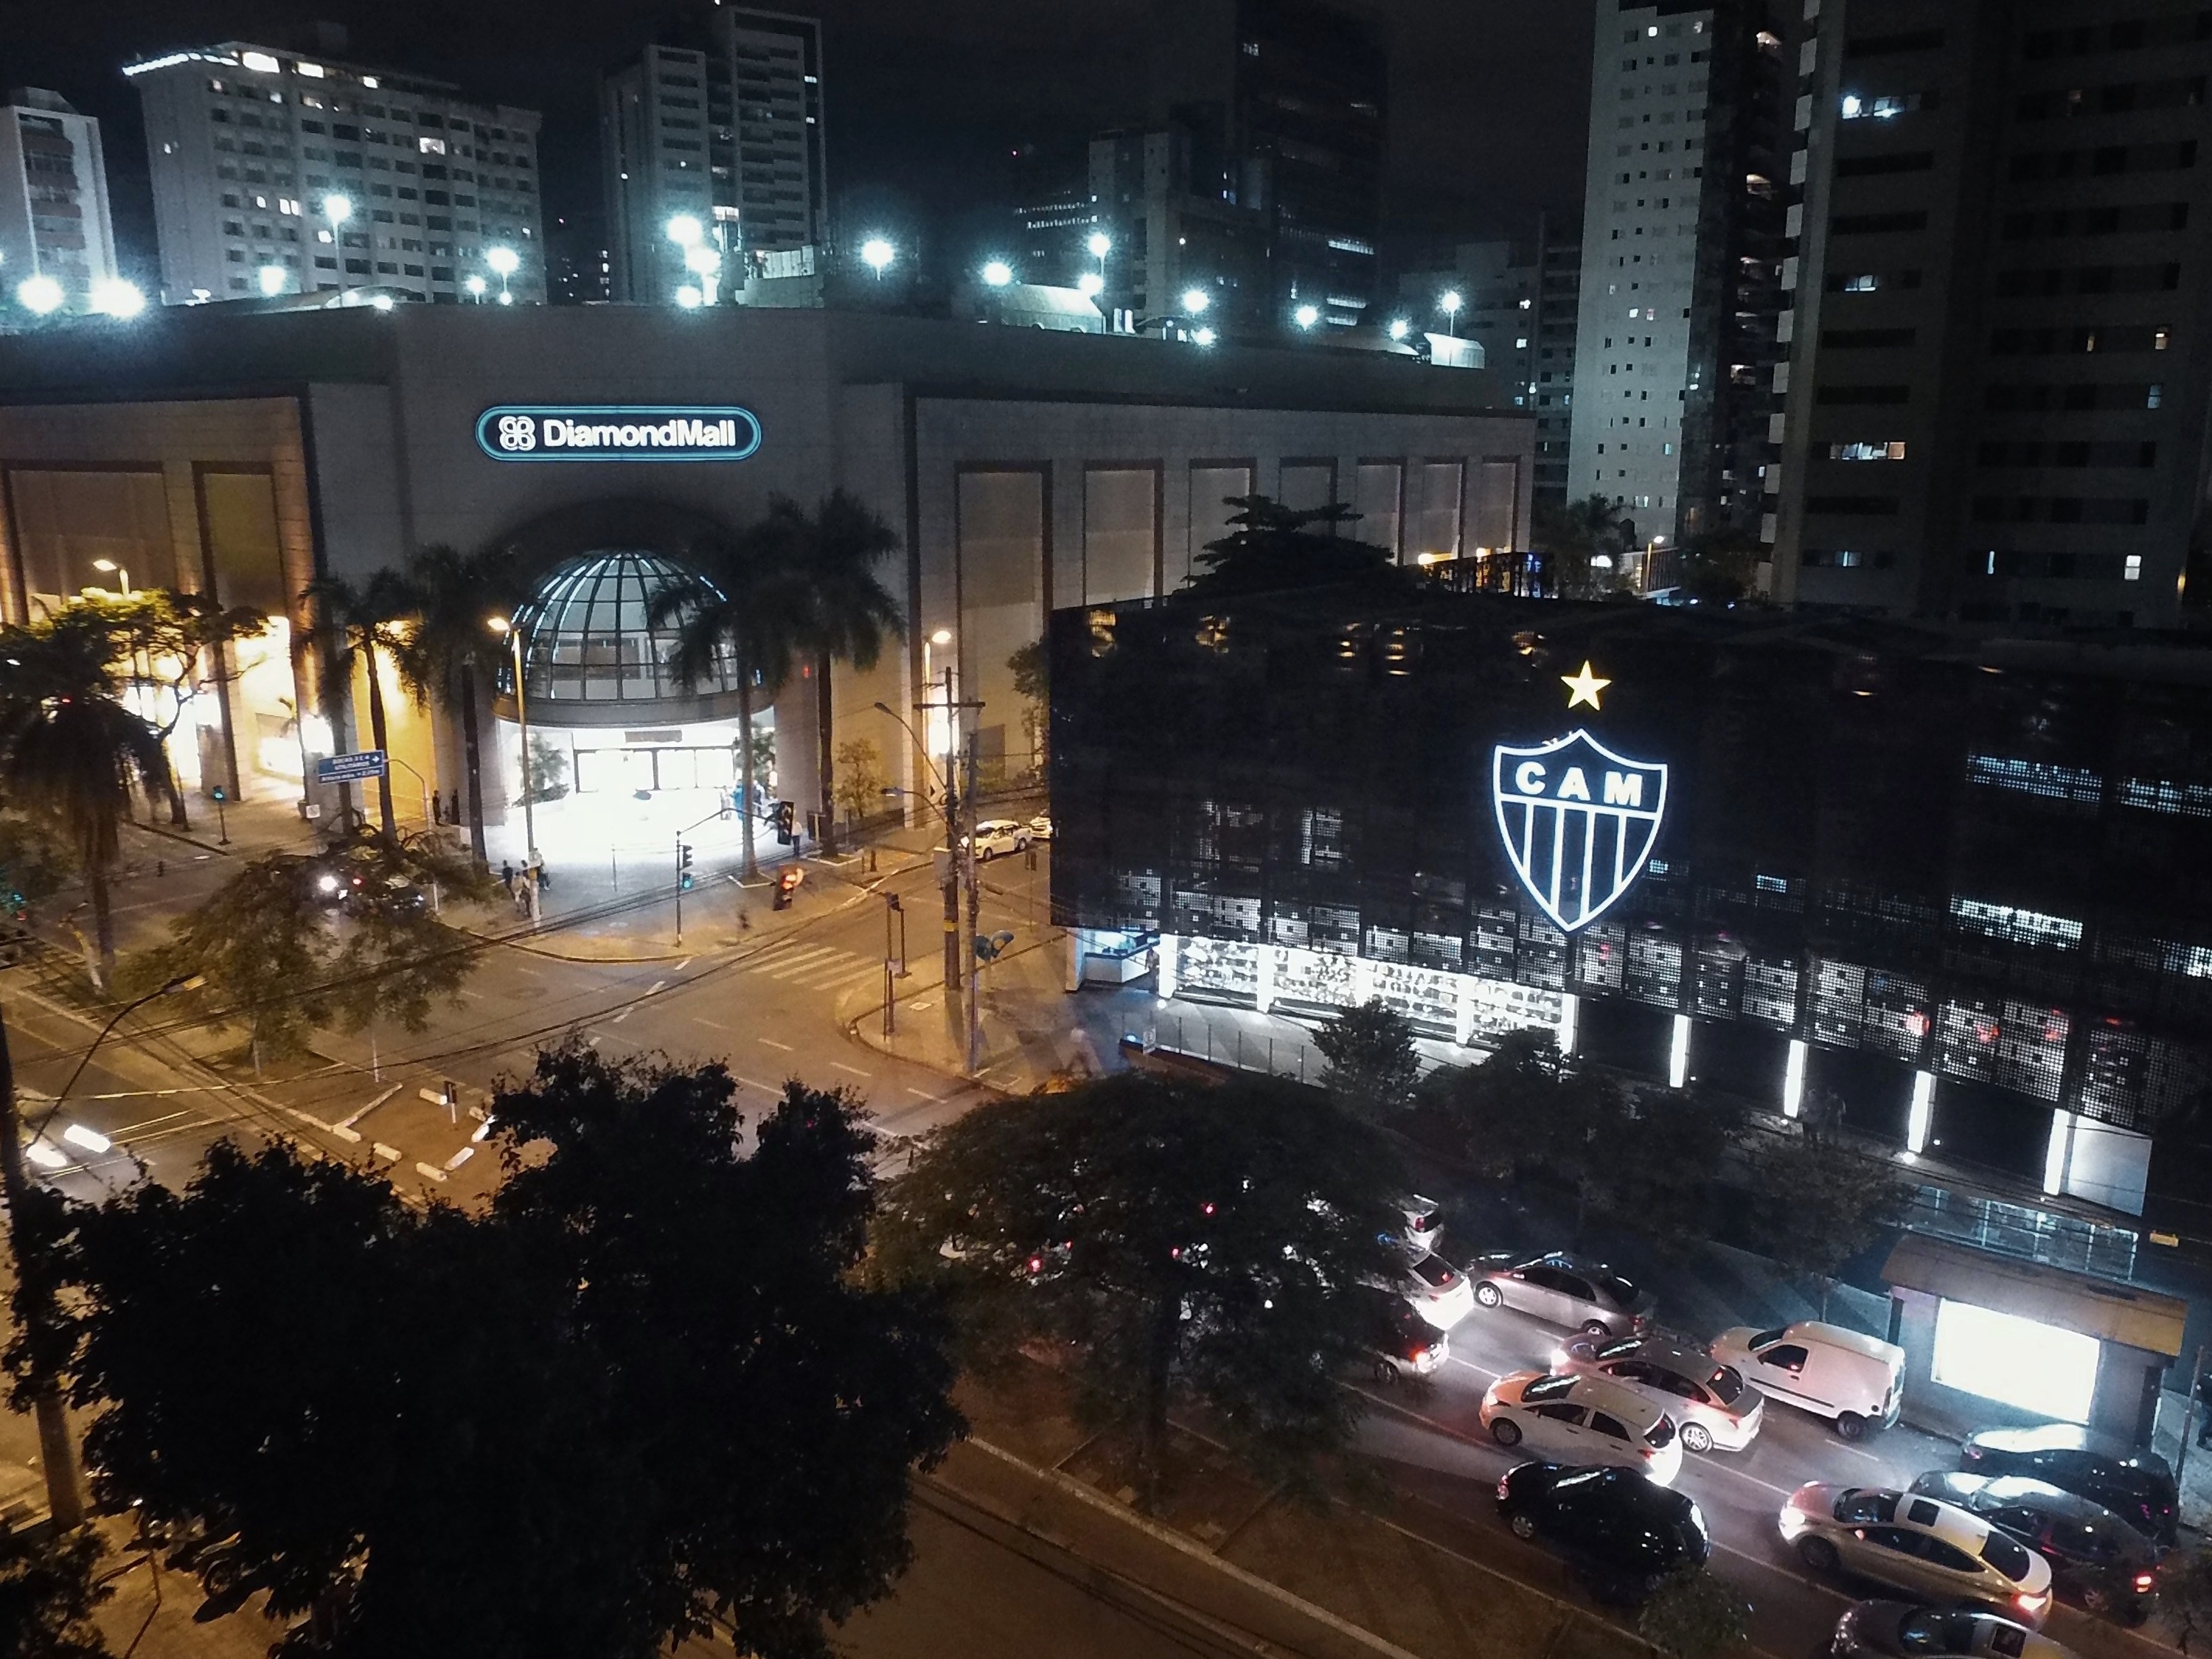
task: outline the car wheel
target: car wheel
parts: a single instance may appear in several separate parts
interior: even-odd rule
[[[1601,1340],[1611,1335],[1610,1328],[1601,1320],[1591,1319],[1583,1322],[1579,1328],[1583,1333]]]
[[[1503,1293],[1499,1287],[1493,1283],[1486,1280],[1478,1284],[1474,1291],[1476,1301],[1484,1307],[1495,1309],[1503,1304]]]
[[[1525,1540],[1532,1540],[1535,1538],[1538,1529],[1533,1517],[1523,1512],[1516,1511],[1508,1517],[1508,1528],[1516,1537]]]
[[[1840,1558],[1833,1544],[1825,1539],[1815,1536],[1803,1539],[1799,1543],[1797,1548],[1801,1560],[1814,1572],[1825,1575],[1832,1573],[1838,1568]]]
[[[1520,1443],[1523,1435],[1517,1425],[1510,1419],[1500,1417],[1492,1421],[1489,1430],[1497,1443],[1509,1448]]]
[[[1396,1364],[1386,1359],[1378,1359],[1374,1363],[1373,1374],[1375,1382],[1386,1386],[1394,1384],[1400,1379],[1400,1372]]]
[[[2107,1614],[2112,1611],[2112,1599],[2108,1591],[2095,1583],[2082,1586],[2081,1599],[2083,1608],[2090,1613],[2100,1615]]]
[[[1705,1455],[1712,1449],[1713,1437],[1709,1429],[1704,1425],[1693,1422],[1686,1422],[1681,1426],[1680,1432],[1682,1444],[1690,1452]]]
[[[1847,1412],[1839,1414],[1835,1422],[1835,1431],[1839,1437],[1848,1443],[1855,1443],[1863,1439],[1867,1430],[1866,1419],[1857,1413]]]

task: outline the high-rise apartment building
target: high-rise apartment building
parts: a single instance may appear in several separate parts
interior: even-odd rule
[[[1328,326],[1373,324],[1370,312],[1381,300],[1376,257],[1388,94],[1386,42],[1381,24],[1351,9],[1302,0],[1161,0],[1151,32],[1155,54],[1155,104],[1149,126],[1183,133],[1189,194],[1257,217],[1264,228],[1267,251],[1265,289],[1254,307],[1258,314],[1280,323],[1303,304],[1314,304]]]
[[[1793,332],[1772,526],[1777,598],[1888,614],[1959,621],[2172,625],[2188,604],[2212,602],[2208,552],[2206,421],[2212,411],[2212,155],[2202,149],[2208,84],[2212,84],[2212,15],[2179,0],[1812,0],[1813,25],[1799,60]]]
[[[736,295],[748,274],[785,270],[793,258],[769,262],[767,255],[806,256],[825,240],[827,205],[820,24],[811,18],[718,4],[666,42],[653,44],[602,81],[601,152],[614,299],[661,301],[705,275],[686,265],[691,252],[668,235],[669,222],[684,215],[697,220],[723,267],[712,279],[720,290]]]
[[[57,94],[34,88],[11,90],[0,111],[0,274],[10,285],[42,275],[61,283],[64,305],[80,310],[88,304],[94,284],[116,277],[118,271],[99,122],[79,112]]]
[[[1781,311],[1790,71],[1779,16],[1759,0],[1622,5],[1599,0],[1584,214],[1572,425],[1565,495],[1609,497],[1646,542],[1759,529]]]
[[[147,133],[164,300],[169,303],[376,287],[446,302],[483,297],[542,303],[545,292],[535,112],[468,100],[450,82],[234,41],[172,52],[125,68],[141,95]]]
[[[1531,496],[1533,505],[1561,508],[1568,500],[1583,253],[1581,225],[1577,215],[1540,215],[1534,281],[1535,358],[1527,379],[1533,386],[1531,405],[1538,411]]]

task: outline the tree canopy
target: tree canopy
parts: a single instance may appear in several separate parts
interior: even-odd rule
[[[1352,539],[1348,532],[1359,515],[1340,502],[1310,509],[1293,509],[1264,495],[1225,498],[1235,509],[1228,521],[1235,527],[1227,536],[1210,543],[1192,559],[1197,569],[1182,591],[1200,597],[1230,597],[1292,588],[1357,584],[1382,593],[1419,592],[1419,577],[1396,564],[1389,550]]]
[[[994,1346],[1023,1334],[1068,1346],[1079,1362],[1071,1369],[1085,1416],[1127,1445],[1146,1492],[1157,1487],[1173,1401],[1196,1401],[1247,1462],[1269,1480],[1310,1480],[1316,1457],[1346,1445],[1356,1421],[1357,1398],[1338,1385],[1342,1369],[1370,1358],[1370,1302],[1358,1288],[1393,1273],[1401,1176],[1394,1153],[1375,1130],[1334,1109],[1319,1092],[1265,1079],[1217,1085],[1121,1073],[1056,1093],[984,1103],[935,1134],[888,1195],[880,1248],[890,1272],[949,1282],[971,1331]]]
[[[108,1650],[93,1619],[94,1609],[112,1593],[95,1578],[102,1552],[100,1539],[88,1528],[57,1539],[28,1528],[0,1529],[0,1659],[106,1659]]]
[[[384,1182],[276,1146],[256,1153],[222,1142],[183,1192],[145,1184],[75,1217],[73,1274],[80,1291],[73,1397],[94,1414],[86,1443],[104,1497],[218,1540],[224,1573],[258,1589],[338,1659],[456,1652],[486,1659],[647,1659],[720,1616],[741,1651],[811,1658],[830,1652],[823,1627],[882,1594],[908,1558],[903,1510],[909,1466],[934,1462],[958,1431],[942,1322],[923,1292],[862,1285],[856,1274],[873,1201],[861,1114],[848,1097],[791,1085],[742,1151],[733,1083],[723,1067],[611,1061],[578,1045],[542,1054],[530,1079],[496,1095],[492,1121],[507,1179],[483,1213],[408,1208]]]
[[[1380,999],[1373,999],[1363,1005],[1345,1009],[1318,1029],[1313,1041],[1328,1062],[1322,1083],[1345,1109],[1369,1118],[1386,1118],[1404,1109],[1421,1073],[1410,1022]]]
[[[1753,1190],[1746,1218],[1758,1248],[1786,1270],[1812,1277],[1818,1285],[1823,1315],[1836,1275],[1852,1257],[1870,1247],[1897,1218],[1911,1195],[1911,1184],[1899,1178],[1893,1165],[1828,1138],[1798,1134],[1761,1146],[1753,1158]]]

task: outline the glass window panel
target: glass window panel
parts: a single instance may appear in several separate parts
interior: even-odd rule
[[[1402,508],[1403,467],[1401,462],[1363,462],[1357,466],[1353,505],[1360,516],[1353,530],[1359,541],[1387,550],[1395,558],[1402,556]]]
[[[1084,601],[1092,605],[1152,595],[1157,538],[1158,474],[1151,468],[1139,469],[1092,469],[1085,471]]]
[[[1235,509],[1226,504],[1229,498],[1249,496],[1255,490],[1251,468],[1244,465],[1193,465],[1190,470],[1190,504],[1188,543],[1185,559],[1193,561],[1208,544],[1229,536],[1232,528],[1228,520]],[[1196,566],[1187,564],[1184,571],[1175,573],[1175,586]]]
[[[1461,522],[1463,488],[1463,464],[1456,460],[1423,462],[1419,467],[1419,509],[1414,522],[1413,555],[1426,553],[1455,558],[1461,547]]]
[[[177,586],[177,574],[162,477],[159,472],[12,470],[9,477],[32,614],[40,603],[52,608],[87,586],[118,586],[117,576],[92,568],[102,557],[128,570],[133,587]],[[274,508],[269,513],[269,537],[274,545]],[[267,495],[268,479],[251,479]]]

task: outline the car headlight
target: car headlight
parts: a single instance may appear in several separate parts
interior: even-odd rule
[[[1786,1540],[1793,1540],[1801,1534],[1810,1523],[1811,1517],[1793,1505],[1785,1505],[1779,1513],[1778,1524],[1783,1537]]]

